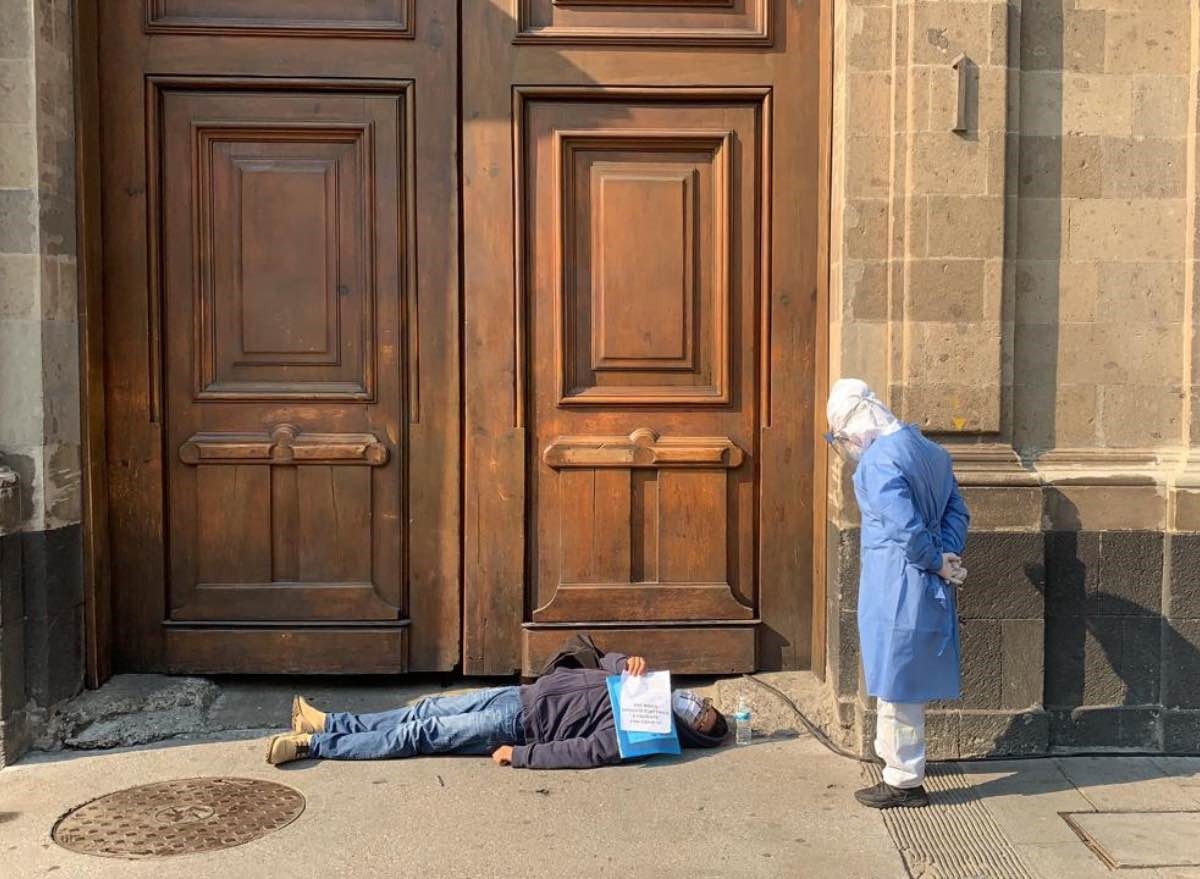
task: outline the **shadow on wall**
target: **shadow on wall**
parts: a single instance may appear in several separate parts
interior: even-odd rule
[[[1062,529],[1046,533],[1045,587],[1044,705],[1049,716],[1049,747],[1058,752],[1123,749],[1132,751],[1200,754],[1200,651],[1164,611],[1168,548],[1161,531],[1082,531],[1077,508],[1059,492],[1049,488],[1047,501],[1056,505]],[[997,742],[996,750],[1003,751],[1005,742],[1020,741],[1017,717]],[[1042,584],[1041,572],[1030,572],[1030,582]]]

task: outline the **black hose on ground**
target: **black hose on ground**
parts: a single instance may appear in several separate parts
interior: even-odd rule
[[[1008,760],[1044,759],[1058,757],[1200,757],[1200,751],[1167,754],[1162,752],[1142,751],[1123,751],[1072,751],[1065,753],[1021,755],[990,755],[981,757],[961,758],[952,758],[944,760],[929,760],[930,763],[953,762],[974,762]],[[744,674],[742,677],[767,690],[780,699],[793,711],[807,731],[830,751],[842,757],[861,763],[881,765],[881,761],[862,757],[838,745],[802,712],[792,699],[777,688],[750,674]]]

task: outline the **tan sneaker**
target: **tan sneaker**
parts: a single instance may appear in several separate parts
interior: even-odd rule
[[[268,745],[267,763],[276,766],[309,757],[311,735],[304,733],[279,734],[271,738]]]
[[[291,727],[293,732],[311,734],[324,731],[326,714],[312,707],[303,697],[298,695],[293,698],[291,717]]]

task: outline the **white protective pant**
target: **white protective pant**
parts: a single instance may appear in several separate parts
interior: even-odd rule
[[[922,785],[925,773],[926,752],[925,731],[925,703],[893,703],[878,698],[877,703],[878,713],[875,751],[886,763],[882,775],[884,782],[896,788],[913,788]]]

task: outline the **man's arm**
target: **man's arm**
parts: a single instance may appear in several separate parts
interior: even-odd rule
[[[952,483],[949,501],[941,522],[941,534],[944,550],[961,556],[965,549],[970,517],[969,511],[959,491],[956,481]]]
[[[607,730],[591,736],[512,747],[509,760],[514,768],[544,769],[582,769],[615,764],[621,761],[615,731]],[[504,762],[494,755],[498,762]]]
[[[601,654],[599,661],[601,668],[611,674],[618,675],[625,670],[629,658],[626,654],[614,652]]]

